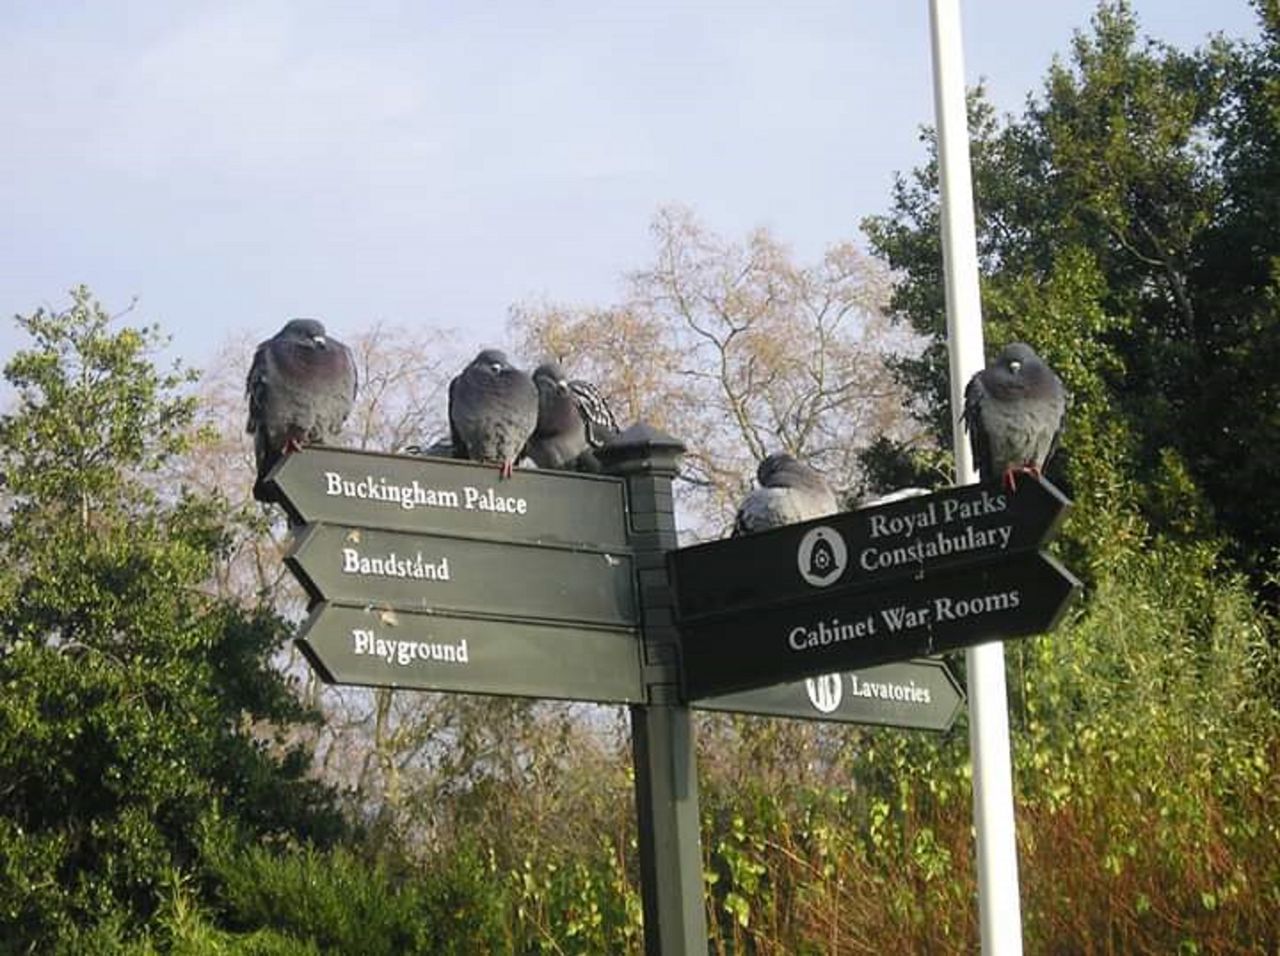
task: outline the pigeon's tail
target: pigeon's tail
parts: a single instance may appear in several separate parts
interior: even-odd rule
[[[279,503],[280,499],[277,490],[271,485],[267,484],[263,478],[259,477],[254,483],[252,493],[255,500],[264,503]]]
[[[252,493],[255,500],[265,503],[279,503],[279,496],[277,491],[266,483],[266,478],[283,456],[278,452],[267,452],[263,454],[258,463],[258,469]]]

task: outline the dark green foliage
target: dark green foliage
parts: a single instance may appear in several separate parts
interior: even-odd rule
[[[1016,119],[999,124],[979,92],[971,101],[974,175],[987,338],[991,351],[1016,338],[1028,340],[1058,370],[1075,397],[1058,478],[1078,500],[1122,496],[1155,531],[1191,537],[1223,534],[1229,554],[1264,585],[1280,544],[1280,487],[1273,478],[1280,466],[1280,402],[1273,368],[1280,367],[1280,317],[1275,308],[1275,263],[1280,247],[1273,185],[1279,172],[1275,11],[1265,12],[1266,32],[1256,46],[1214,43],[1189,55],[1140,38],[1129,4],[1108,0],[1099,5],[1091,32],[1076,35],[1069,62],[1054,63],[1040,96]],[[950,441],[935,165],[933,161],[895,186],[891,213],[864,223],[873,245],[903,277],[894,297],[895,313],[933,341],[921,360],[903,364],[903,377],[925,400],[928,418],[945,447]]]
[[[155,330],[118,328],[82,288],[67,312],[18,319],[34,343],[11,360],[4,373],[19,394],[16,409],[0,419],[0,466],[9,496],[0,551],[0,948],[44,945],[85,927],[111,923],[123,934],[135,933],[159,911],[171,873],[198,865],[200,821],[224,815],[238,821],[252,837],[331,840],[342,827],[323,790],[305,778],[306,755],[248,733],[254,723],[283,730],[304,715],[270,660],[288,634],[280,618],[262,609],[246,611],[210,596],[203,590],[224,539],[227,509],[220,500],[196,497],[165,482],[166,468],[193,440],[194,401],[177,392],[189,376],[157,373],[148,356],[157,343]]]
[[[425,873],[395,872],[386,864],[365,862],[347,849],[282,851],[245,846],[235,839],[230,850],[210,846],[209,863],[222,923],[234,930],[253,932],[265,928],[315,952],[358,953],[363,956],[425,954],[462,954],[505,951],[502,888],[490,883],[484,860],[465,850],[448,859],[437,859]],[[214,839],[226,841],[226,833]]]

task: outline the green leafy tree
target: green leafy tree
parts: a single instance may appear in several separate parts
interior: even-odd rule
[[[985,335],[992,350],[1013,339],[1027,339],[1061,374],[1073,394],[1062,456],[1052,474],[1076,500],[1061,546],[1086,583],[1086,600],[1054,635],[1009,646],[1027,935],[1055,950],[1234,951],[1275,945],[1273,888],[1280,877],[1274,767],[1277,743],[1275,622],[1255,605],[1280,524],[1248,518],[1273,514],[1278,493],[1260,472],[1280,438],[1274,394],[1273,200],[1264,184],[1277,131],[1274,4],[1266,4],[1262,42],[1239,47],[1216,41],[1189,55],[1140,38],[1129,4],[1107,0],[1020,117],[998,121],[978,90],[970,101]],[[931,342],[921,359],[900,364],[941,444],[951,441],[935,161],[896,184],[890,213],[864,224],[875,248],[898,273],[892,311]],[[916,797],[898,804],[893,819],[910,820],[924,802]],[[914,778],[909,763],[898,780],[900,794],[932,783]],[[879,468],[896,467],[881,447]]]
[[[78,288],[68,309],[17,318],[33,344],[10,359],[4,374],[17,393],[14,409],[0,418],[0,464],[6,498],[0,540],[0,950],[43,949],[101,925],[127,936],[140,930],[169,896],[174,880],[199,867],[201,828],[220,818],[247,839],[331,840],[341,829],[327,794],[305,778],[308,754],[289,747],[280,732],[306,716],[270,659],[288,633],[283,621],[265,609],[245,609],[213,597],[205,586],[226,539],[226,504],[217,496],[193,494],[166,481],[176,460],[201,438],[192,426],[195,405],[181,390],[193,377],[177,368],[161,373],[150,359],[160,340],[156,329],[124,326],[110,318],[85,288]]]

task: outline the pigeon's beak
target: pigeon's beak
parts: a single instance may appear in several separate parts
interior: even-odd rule
[[[325,336],[321,335],[313,336],[313,341],[318,348],[325,349],[327,346],[327,342]]]
[[[564,379],[558,379],[555,383],[557,392],[563,395],[568,395],[570,391],[568,381]]]
[[[1010,370],[1015,374],[1019,371],[1022,366],[1021,362],[1017,360],[1012,360],[1009,364]]]

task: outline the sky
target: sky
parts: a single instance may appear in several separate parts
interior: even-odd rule
[[[185,362],[200,367],[232,337],[268,337],[293,315],[319,316],[336,336],[379,322],[460,330],[463,343],[503,346],[508,308],[519,301],[606,305],[622,295],[623,276],[651,259],[650,220],[664,203],[689,205],[710,229],[732,239],[766,226],[805,262],[857,232],[862,217],[886,211],[894,172],[907,172],[925,159],[919,129],[934,122],[927,2],[698,0],[487,2],[264,0],[0,1],[0,360],[25,344],[10,316],[68,304],[67,289],[85,282],[111,312],[139,300],[131,318],[160,324]],[[1016,114],[1096,8],[1092,0],[961,0],[966,79],[983,81],[999,110]],[[1143,33],[1188,50],[1213,32],[1255,38],[1256,20],[1246,0],[1133,0]]]

